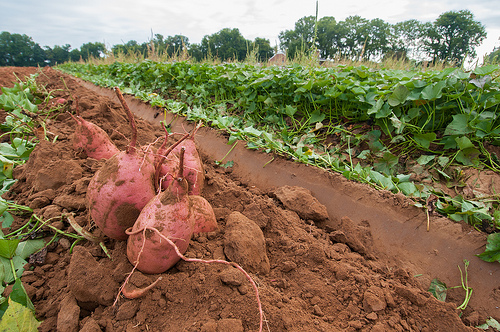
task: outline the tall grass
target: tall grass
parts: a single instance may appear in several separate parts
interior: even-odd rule
[[[286,65],[296,65],[318,67],[322,66],[327,67],[350,66],[357,67],[361,66],[375,70],[386,69],[416,71],[438,71],[457,66],[454,64],[442,61],[433,62],[429,61],[425,61],[417,62],[413,60],[404,59],[393,57],[384,58],[379,61],[362,60],[339,56],[320,62],[319,53],[316,49],[307,50],[303,49],[296,53],[292,59],[287,57]],[[147,60],[158,62],[177,62],[206,63],[215,65],[223,63],[236,62],[234,59],[222,60],[216,56],[210,53],[200,62],[191,57],[185,46],[181,50],[177,50],[170,55],[168,53],[168,47],[161,49],[156,48],[155,43],[150,43],[146,54],[136,51],[120,52],[116,54],[109,52],[102,57],[90,57],[85,61],[81,59],[76,63],[89,63],[97,65],[102,64],[110,64],[115,62],[132,63],[137,63]],[[248,50],[246,58],[239,62],[250,65],[267,66],[273,65],[266,62],[259,61],[258,48],[254,47]]]

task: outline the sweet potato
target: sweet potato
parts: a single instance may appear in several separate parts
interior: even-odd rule
[[[119,240],[126,240],[125,230],[133,225],[143,208],[155,195],[155,190],[153,182],[154,172],[154,164],[149,156],[136,148],[137,132],[133,116],[117,87],[116,92],[129,118],[133,134],[127,150],[119,152],[106,161],[102,167],[95,173],[89,184],[86,195],[88,208],[91,216],[95,223],[106,236]]]
[[[154,183],[157,189],[158,194],[160,192],[163,186],[162,185],[163,178],[161,178],[162,166],[165,159],[172,151],[174,149],[188,137],[189,137],[189,134],[186,134],[182,137],[176,142],[167,148],[167,144],[169,136],[170,136],[167,130],[163,124],[163,126],[165,133],[165,139],[161,146],[157,150],[155,158],[155,172]],[[172,177],[169,183],[172,183]],[[165,189],[169,187],[166,185]]]
[[[201,122],[191,133],[188,138],[168,155],[161,166],[160,174],[163,189],[166,189],[172,183],[174,174],[176,174],[179,167],[179,156],[181,147],[185,147],[184,168],[183,176],[187,180],[189,187],[188,193],[191,195],[200,195],[204,185],[204,178],[205,180],[203,165],[199,156],[194,140],[194,136],[201,125]]]
[[[189,195],[190,213],[190,221],[192,225],[193,229],[193,233],[211,232],[217,230],[217,223],[215,215],[212,207],[206,199],[201,196],[195,195]]]
[[[83,150],[87,155],[89,157],[96,159],[108,159],[120,151],[117,148],[104,130],[98,126],[82,118],[79,113],[79,108],[78,97],[75,97],[75,103],[76,115],[69,114],[77,122],[77,126],[72,138],[74,150]]]
[[[75,97],[75,116],[70,113],[71,117],[76,121],[77,125],[76,129],[73,135],[73,146],[75,150],[83,150],[87,155],[89,157],[96,159],[108,159],[120,151],[114,144],[104,130],[95,124],[85,120],[80,116],[79,109],[78,97]]]
[[[176,245],[183,254],[186,251],[193,233],[193,229],[190,218],[190,211],[187,180],[182,177],[183,169],[184,149],[181,149],[180,160],[180,167],[177,176],[167,190],[160,193],[153,198],[142,210],[137,220],[131,229],[126,231],[129,236],[127,244],[127,254],[129,261],[133,264],[141,271],[145,273],[161,273],[167,270],[177,263],[180,258],[175,253],[174,248],[151,230],[143,231],[147,228],[153,228],[157,230],[166,237],[170,238]]]
[[[73,146],[75,150],[83,150],[88,157],[96,159],[108,159],[120,151],[114,144],[104,130],[98,126],[86,120],[79,116],[75,116],[71,115],[77,123],[77,127],[73,136]]]

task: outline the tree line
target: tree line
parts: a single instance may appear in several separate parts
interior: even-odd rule
[[[269,40],[259,37],[252,41],[245,39],[237,28],[232,29],[226,28],[211,35],[205,35],[199,44],[191,44],[185,35],[165,36],[156,33],[149,41],[140,44],[134,40],[112,46],[110,50],[102,43],[96,42],[83,44],[79,49],[72,49],[70,44],[52,47],[46,46],[42,47],[27,35],[13,34],[5,31],[0,34],[0,66],[37,66],[54,65],[68,61],[86,60],[91,57],[97,58],[111,54],[116,55],[149,57],[154,53],[159,56],[171,56],[185,54],[197,61],[214,58],[224,61],[241,61],[250,56],[261,62],[266,61],[278,51],[285,52],[290,60],[302,54],[309,54],[313,51],[318,52],[320,57],[327,59],[378,60],[390,57],[401,59],[419,61],[423,60],[461,63],[467,56],[476,57],[475,49],[486,37],[485,27],[474,19],[474,15],[468,10],[444,12],[433,22],[421,22],[414,19],[391,24],[379,19],[368,20],[359,16],[350,16],[341,22],[330,16],[323,17],[318,20],[316,16],[305,16],[297,21],[293,30],[286,30],[279,33],[279,47],[271,47]],[[492,58],[498,60],[497,56]]]
[[[319,51],[322,58],[345,58],[357,60],[377,60],[386,57],[395,57],[399,59],[405,59],[439,61],[455,63],[461,63],[467,56],[476,57],[475,48],[480,45],[486,37],[485,27],[479,22],[474,19],[474,15],[468,10],[444,12],[432,23],[428,22],[424,23],[414,19],[391,24],[377,18],[370,20],[357,16],[349,16],[343,21],[337,22],[334,17],[328,16],[318,20],[313,16],[302,17],[295,24],[295,29],[283,31],[279,34],[280,43],[287,51],[288,57],[293,57],[296,53],[313,48]]]

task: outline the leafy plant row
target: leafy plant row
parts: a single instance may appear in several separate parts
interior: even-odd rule
[[[2,87],[2,93],[0,97],[0,108],[8,112],[4,122],[0,126],[2,130],[0,149],[0,161],[2,168],[0,175],[0,194],[5,193],[15,181],[12,176],[13,168],[26,162],[35,145],[28,136],[30,132],[29,127],[33,122],[28,114],[38,114],[38,105],[42,101],[35,96],[37,91],[33,78],[25,83],[20,82],[11,88]],[[23,270],[29,256],[45,246],[44,240],[28,240],[22,241],[18,238],[9,238],[0,231],[0,295],[4,290],[6,285],[13,284],[12,290],[8,298],[0,297],[0,313],[1,321],[0,325],[4,330],[18,325],[15,320],[22,319],[24,323],[23,327],[32,329],[39,325],[34,316],[34,308],[20,280]],[[3,229],[9,229],[14,219],[12,214],[33,212],[30,208],[25,206],[20,206],[11,201],[0,198],[0,224]]]
[[[216,65],[183,62],[167,63],[146,61],[139,63],[115,63],[108,65],[79,64],[69,63],[58,67],[62,70],[105,87],[119,86],[123,92],[133,94],[154,106],[186,116],[192,120],[202,120],[215,127],[226,130],[230,134],[229,144],[239,139],[246,140],[248,148],[259,148],[341,173],[348,178],[373,185],[378,188],[402,193],[415,199],[417,205],[427,208],[431,197],[436,196],[435,209],[457,221],[462,220],[478,227],[485,222],[497,230],[500,226],[498,200],[468,200],[459,195],[455,197],[447,196],[433,184],[418,183],[412,180],[411,172],[402,160],[409,160],[426,169],[433,169],[441,179],[452,180],[455,170],[451,165],[486,167],[496,171],[500,170],[498,159],[486,149],[485,144],[500,145],[500,121],[499,117],[500,87],[497,74],[498,66],[477,67],[469,73],[455,67],[437,71],[373,70],[363,66],[340,66],[333,68],[293,65],[285,67],[260,67],[235,63]]]
[[[48,245],[62,236],[66,236],[76,240],[73,245],[84,237],[74,234],[66,233],[48,224],[49,220],[43,220],[34,213],[32,209],[27,206],[19,205],[12,201],[0,197],[0,295],[4,292],[6,286],[13,285],[8,297],[0,296],[0,331],[34,331],[40,323],[36,320],[34,307],[21,281],[26,264],[33,259],[43,258]],[[0,108],[6,112],[4,122],[0,124],[1,133],[0,154],[0,196],[8,191],[11,186],[16,181],[13,177],[13,169],[26,162],[39,139],[48,139],[46,127],[47,119],[63,110],[64,104],[51,103],[52,95],[36,82],[37,74],[28,77],[24,83],[20,80],[11,88],[2,87],[0,97]],[[25,218],[27,222],[12,232],[11,229],[15,216]],[[54,236],[48,242],[44,239],[47,228],[54,232]],[[9,231],[6,235],[3,231]]]

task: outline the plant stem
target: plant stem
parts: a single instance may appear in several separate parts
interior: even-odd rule
[[[223,158],[216,163],[221,164],[223,161],[231,152],[235,147],[237,145],[238,141],[236,141],[232,146],[229,151],[225,154]]]
[[[468,268],[469,262],[468,260],[464,260],[464,266],[465,278],[459,265],[458,267],[460,271],[462,288],[466,291],[464,302],[461,305],[457,307],[457,309],[464,310],[465,310],[472,295],[473,289],[468,286]]]

